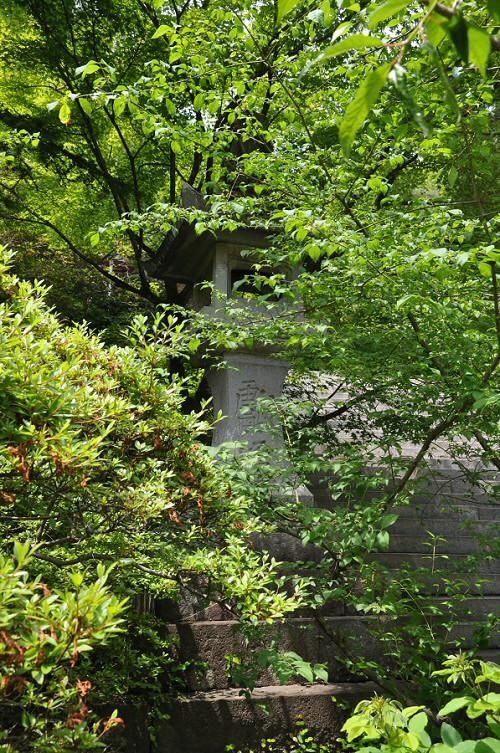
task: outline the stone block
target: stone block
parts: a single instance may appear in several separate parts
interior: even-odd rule
[[[157,733],[157,753],[224,753],[225,747],[232,742],[237,749],[257,744],[263,738],[270,737],[285,740],[297,719],[302,719],[309,729],[320,738],[334,740],[351,708],[362,698],[370,697],[377,688],[371,683],[336,684],[307,686],[300,685],[263,687],[255,690],[250,701],[240,695],[238,689],[197,694],[174,703],[166,710],[171,718],[160,724]]]

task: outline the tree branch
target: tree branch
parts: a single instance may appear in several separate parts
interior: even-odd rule
[[[7,215],[2,215],[3,219],[8,219],[17,221],[43,225],[57,234],[77,257],[93,268],[106,278],[112,282],[118,287],[148,300],[152,303],[158,303],[162,301],[152,293],[146,294],[142,290],[131,285],[102,267],[90,257],[80,251],[72,241],[58,228],[50,221],[37,214],[35,211],[25,206],[26,211],[33,215],[33,219]]]

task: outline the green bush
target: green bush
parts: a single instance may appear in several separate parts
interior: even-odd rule
[[[80,656],[107,642],[122,629],[125,602],[117,599],[110,591],[106,583],[109,573],[99,564],[97,580],[87,585],[81,573],[74,571],[71,575],[72,588],[63,590],[52,590],[38,577],[31,579],[26,567],[33,565],[33,552],[29,546],[16,543],[14,559],[0,556],[0,753],[21,753],[25,751],[36,753],[57,753],[101,750],[107,747],[103,739],[109,729],[121,722],[116,713],[106,720],[98,720],[88,708],[88,696],[92,686],[92,680],[81,678],[78,668]]]
[[[235,745],[226,746],[227,753],[332,753],[339,750],[354,751],[361,753],[500,753],[500,693],[492,691],[492,687],[500,685],[500,666],[494,662],[475,659],[468,654],[458,654],[448,658],[441,669],[434,672],[432,677],[443,676],[451,686],[460,683],[463,687],[463,694],[454,696],[436,713],[422,706],[405,707],[396,700],[376,695],[359,703],[342,728],[344,735],[334,742],[319,742],[307,728],[303,721],[299,721],[288,743],[269,738],[251,749],[237,750]],[[461,717],[456,726],[450,724],[452,715]],[[465,739],[470,731],[475,739]]]
[[[202,443],[210,427],[203,411],[185,411],[185,401],[201,374],[188,368],[183,380],[172,374],[171,359],[186,360],[197,345],[186,326],[162,308],[151,321],[138,315],[124,335],[124,346],[107,345],[83,325],[65,326],[46,304],[44,285],[20,280],[9,271],[10,257],[5,250],[0,253],[0,402],[2,413],[0,432],[0,552],[8,553],[15,539],[35,542],[32,567],[51,588],[67,584],[67,572],[76,566],[94,569],[97,563],[114,565],[109,577],[114,593],[131,599],[175,598],[187,588],[202,606],[218,600],[244,622],[275,621],[301,604],[302,581],[295,578],[288,593],[277,563],[247,546],[248,535],[259,526],[249,515],[247,497],[235,494],[223,466],[217,463]],[[179,683],[179,674],[155,617],[130,610],[128,631],[111,647],[100,649],[91,663],[100,671],[102,700],[125,701],[135,697],[160,703],[162,692]]]
[[[500,684],[500,666],[492,662],[473,659],[467,653],[449,657],[443,664],[443,668],[434,672],[432,676],[444,676],[450,684],[462,683],[464,694],[451,698],[435,715],[423,706],[403,707],[399,702],[378,696],[361,701],[343,727],[347,740],[346,748],[364,753],[400,753],[413,751],[420,753],[500,753],[500,693],[491,691],[491,687]],[[465,739],[461,731],[450,723],[449,716],[461,713],[463,722],[458,725],[468,727],[472,721],[474,739]]]

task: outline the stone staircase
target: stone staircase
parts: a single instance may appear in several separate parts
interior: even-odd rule
[[[295,616],[269,630],[269,639],[279,633],[281,649],[294,651],[310,662],[327,664],[330,684],[307,685],[296,680],[282,687],[270,672],[262,672],[250,700],[236,687],[232,687],[226,671],[226,655],[245,651],[235,620],[216,605],[201,610],[193,603],[186,603],[177,611],[167,605],[164,615],[167,633],[178,637],[178,656],[180,660],[197,659],[205,668],[200,672],[190,671],[185,674],[189,692],[166,709],[171,717],[159,726],[156,750],[160,753],[223,753],[230,742],[238,749],[254,744],[263,737],[279,738],[292,728],[297,717],[301,717],[311,730],[331,739],[339,729],[346,715],[346,709],[376,690],[376,685],[353,678],[339,659],[339,649],[312,615]],[[500,614],[500,561],[492,558],[480,566],[478,575],[485,580],[482,587],[466,568],[468,555],[481,552],[498,533],[496,529],[500,523],[500,504],[494,504],[485,496],[470,496],[470,488],[449,479],[444,492],[440,481],[439,494],[435,484],[415,499],[411,507],[398,508],[399,520],[392,526],[390,551],[371,555],[396,573],[404,564],[416,568],[430,568],[432,552],[428,542],[428,531],[447,540],[438,542],[436,567],[468,584],[467,606],[471,613],[455,629],[449,639],[458,638],[466,645],[470,643],[472,632],[471,619],[481,620],[491,613]],[[364,655],[376,657],[380,650],[369,630],[370,621],[378,618],[360,616],[340,604],[332,604],[321,618],[329,633],[362,643]],[[297,543],[279,535],[268,546],[277,558],[288,561],[305,558]],[[312,482],[311,490],[317,506],[330,506],[332,502],[323,483],[318,479]],[[492,637],[485,656],[497,660],[500,656],[500,632]],[[436,602],[444,598],[435,587],[436,578],[430,573],[430,587]]]

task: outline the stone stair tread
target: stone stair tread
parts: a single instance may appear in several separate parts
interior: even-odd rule
[[[384,559],[397,559],[399,562],[404,557],[419,559],[418,566],[423,567],[428,567],[432,555],[429,551],[424,553],[419,551],[406,550],[397,552],[389,550],[385,552],[372,552],[367,556],[370,558],[374,557]],[[500,573],[500,559],[491,557],[493,558],[479,562],[479,568],[488,569],[493,573]],[[439,569],[439,564],[442,563],[450,562],[450,558],[446,554],[437,552],[436,557],[436,568]],[[451,562],[456,561],[465,564],[470,554],[462,553],[455,553],[452,558]]]
[[[352,682],[351,683],[307,684],[271,685],[256,688],[249,694],[252,700],[262,700],[276,698],[282,698],[342,695],[344,696],[364,694],[368,695],[377,691],[378,687],[374,682]],[[179,698],[179,702],[206,701],[248,701],[243,688],[228,688],[205,691],[197,691]]]
[[[390,527],[389,532],[393,532],[398,531],[402,528],[410,532],[414,530],[420,534],[430,531],[439,533],[449,531],[450,535],[463,532],[472,535],[477,535],[481,533],[490,531],[492,527],[500,525],[500,521],[480,519],[460,519],[432,517],[401,517]]]
[[[253,692],[249,701],[238,688],[197,692],[174,701],[166,709],[167,715],[157,728],[156,747],[157,753],[223,753],[230,742],[237,749],[260,748],[261,739],[271,737],[280,742],[287,740],[296,720],[301,719],[311,732],[321,738],[336,738],[350,710],[360,700],[371,696],[376,690],[374,683],[360,682],[322,685],[263,686]],[[333,696],[342,703],[335,703],[331,700]],[[267,705],[267,710],[261,707],[264,701]]]
[[[269,632],[262,636],[260,648],[265,648],[271,640],[277,639],[281,650],[296,652],[308,662],[325,664],[332,683],[349,683],[360,679],[342,661],[343,649],[339,649],[339,644],[356,655],[362,654],[368,659],[378,659],[381,649],[377,631],[384,629],[385,621],[379,624],[381,618],[376,615],[356,615],[326,617],[322,619],[326,632],[319,626],[314,618],[289,618],[269,628]],[[181,662],[194,657],[206,667],[188,668],[184,676],[186,687],[190,692],[229,688],[233,683],[227,671],[226,655],[237,654],[243,659],[248,650],[234,620],[224,621],[185,622],[166,626],[168,633],[176,638],[175,654]],[[498,601],[489,603],[470,617],[462,615],[447,636],[450,650],[454,650],[453,642],[458,640],[464,648],[471,645],[475,626],[485,620],[487,611],[494,612]],[[264,687],[277,683],[279,678],[269,669],[259,671],[255,679],[257,686]],[[500,647],[500,630],[495,630],[488,641],[488,650]],[[437,616],[433,623],[436,630],[440,631],[441,619]],[[290,677],[289,685],[301,682],[301,677]]]
[[[400,520],[419,520],[424,517],[427,519],[429,515],[435,520],[450,520],[454,522],[462,522],[469,523],[470,521],[487,523],[489,521],[500,520],[500,504],[473,504],[467,505],[456,503],[442,504],[440,505],[432,501],[425,503],[419,503],[415,505],[402,506],[392,508],[392,512],[400,516]]]
[[[185,626],[208,627],[225,626],[230,627],[240,625],[239,621],[235,619],[215,619],[211,620],[203,619],[199,620],[186,618],[175,622],[165,624],[166,628],[174,629],[178,626]],[[362,621],[367,621],[380,619],[380,615],[367,615],[355,611],[349,613],[340,615],[328,615],[321,618],[331,622],[352,622],[353,618]],[[462,604],[465,608],[470,608],[476,604],[500,605],[500,595],[480,595],[467,597]],[[277,620],[275,625],[288,624],[315,624],[316,621],[314,617],[306,616],[288,616],[283,620]],[[447,597],[442,595],[430,595],[426,598],[437,603],[445,601]],[[266,621],[259,624],[266,625]]]

